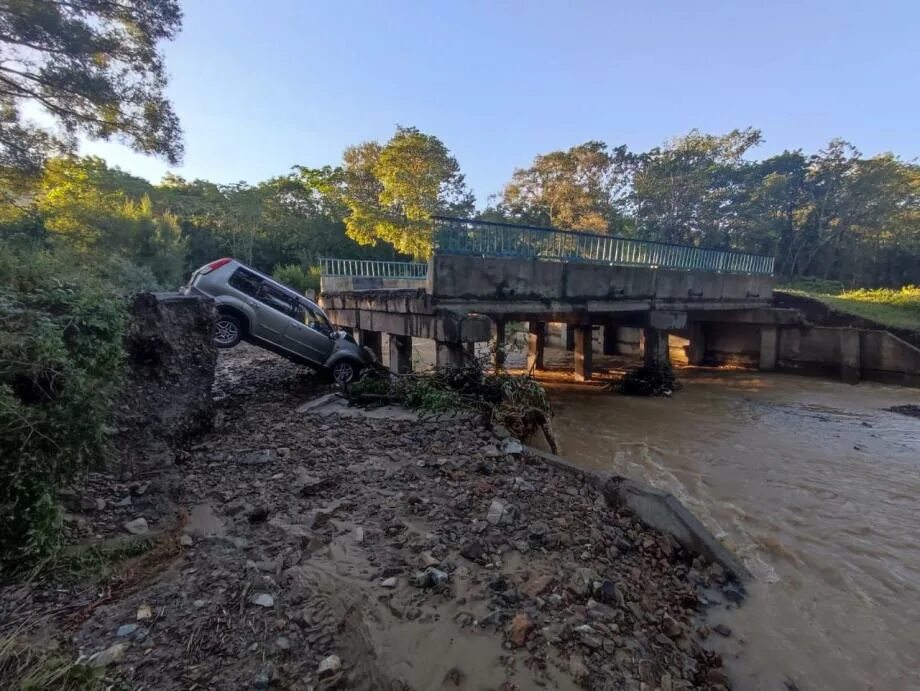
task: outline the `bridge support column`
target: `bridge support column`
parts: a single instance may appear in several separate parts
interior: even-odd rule
[[[382,332],[360,329],[360,345],[369,349],[373,352],[379,363],[382,359]]]
[[[504,367],[505,359],[506,331],[506,324],[504,320],[499,319],[494,321],[495,329],[495,341],[494,364],[496,373]]]
[[[841,376],[844,382],[852,384],[859,383],[861,376],[861,353],[860,330],[852,328],[848,328],[840,330]]]
[[[670,361],[668,337],[668,333],[651,327],[645,327],[644,332],[645,347],[644,358],[644,363],[646,367],[654,368],[669,367]]]
[[[527,367],[528,371],[540,370],[544,370],[544,357],[546,333],[546,322],[530,321],[529,326],[528,346]]]
[[[760,342],[759,369],[765,371],[772,371],[776,369],[777,363],[778,329],[774,326],[762,326],[760,333]]]
[[[459,369],[464,366],[466,359],[466,353],[463,344],[458,342],[436,341],[436,367],[439,369]]]
[[[586,381],[591,379],[593,375],[592,358],[592,329],[591,325],[580,325],[575,328],[574,350],[575,352],[575,379],[579,381]]]
[[[618,353],[618,339],[619,335],[618,326],[612,322],[608,322],[603,325],[603,340],[602,351],[604,355],[614,355]]]
[[[696,366],[702,365],[705,359],[705,351],[706,347],[705,338],[704,326],[702,322],[688,322],[689,338],[689,345],[687,350],[688,364]]]
[[[563,335],[563,340],[566,351],[575,351],[576,326],[572,324],[565,324],[565,327]]]
[[[412,340],[411,336],[405,336],[390,334],[388,335],[389,357],[389,367],[392,372],[396,374],[403,374],[412,371]]]

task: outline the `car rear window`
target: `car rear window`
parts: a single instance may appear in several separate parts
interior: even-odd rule
[[[232,275],[229,280],[229,285],[234,288],[252,297],[256,297],[262,284],[261,280],[258,276],[247,270],[239,267]]]

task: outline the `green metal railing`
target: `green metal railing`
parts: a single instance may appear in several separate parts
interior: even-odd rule
[[[425,280],[427,277],[428,263],[372,260],[361,260],[319,257],[322,277],[370,277]]]
[[[441,217],[435,217],[434,238],[436,252],[446,254],[532,258],[545,260],[572,261],[612,265],[644,266],[692,271],[772,275],[775,257],[631,239],[558,229]]]

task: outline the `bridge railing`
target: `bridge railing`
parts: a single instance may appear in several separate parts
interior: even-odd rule
[[[434,243],[436,252],[447,254],[533,258],[563,261],[576,261],[612,265],[643,266],[695,271],[772,275],[775,258],[768,256],[679,245],[557,229],[440,217],[435,217]]]
[[[417,280],[423,281],[427,279],[428,264],[421,262],[412,262],[348,259],[320,257],[321,277],[366,277]]]

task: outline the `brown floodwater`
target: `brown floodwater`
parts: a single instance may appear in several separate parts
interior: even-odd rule
[[[713,615],[733,630],[732,637],[718,642],[737,689],[919,689],[920,679],[920,419],[883,410],[894,405],[917,402],[920,396],[916,390],[865,383],[856,386],[797,376],[734,371],[683,370],[684,388],[669,398],[627,398],[597,387],[550,382],[560,454],[587,468],[609,470],[640,480],[678,496],[747,566],[755,577],[742,608]]]
[[[542,375],[554,407],[554,430],[563,456],[584,467],[620,473],[676,495],[749,568],[754,578],[741,608],[710,612],[710,624],[723,623],[732,628],[732,637],[712,636],[737,689],[920,690],[920,419],[884,410],[892,406],[920,402],[918,390],[867,383],[855,386],[814,378],[757,372],[687,368],[678,371],[684,387],[669,398],[625,397],[596,385],[571,383],[572,354],[555,347],[546,349],[547,366],[556,370]],[[419,341],[415,355],[416,366],[431,365],[434,348]],[[623,359],[596,357],[597,369],[622,368]],[[523,354],[519,349],[509,354],[508,366],[523,366]]]

